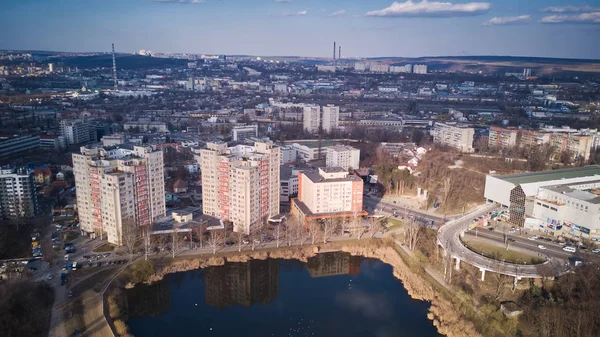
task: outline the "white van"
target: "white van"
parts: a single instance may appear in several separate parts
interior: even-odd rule
[[[567,246],[563,247],[563,250],[568,252],[572,252],[572,253],[576,252],[576,251],[575,247]]]
[[[72,265],[72,269],[74,272],[77,268],[78,263],[76,261],[75,262],[74,261]]]

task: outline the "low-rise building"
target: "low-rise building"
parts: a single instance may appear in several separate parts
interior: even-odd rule
[[[346,170],[352,169],[359,168],[360,158],[360,150],[349,146],[339,145],[335,145],[337,146],[328,147],[326,157],[326,167],[340,167]]]
[[[256,125],[247,125],[245,126],[236,126],[232,129],[232,133],[233,141],[240,142],[246,141],[247,140],[251,138],[255,138],[258,137],[258,126]]]
[[[125,136],[122,134],[111,134],[109,135],[104,135],[101,140],[104,147],[109,147],[126,143],[125,142]]]
[[[292,200],[291,212],[297,218],[300,223],[306,223],[306,221],[329,218],[345,218],[366,215],[363,209],[363,180],[357,176],[341,168],[319,168],[316,170],[306,170],[298,174],[298,197]]]
[[[140,132],[152,131],[155,132],[164,133],[168,131],[167,126],[165,122],[151,121],[146,122],[140,121],[130,121],[124,123],[123,129],[129,131],[139,129]]]
[[[0,135],[0,158],[7,158],[16,155],[39,149],[40,147],[40,137],[36,135]]]

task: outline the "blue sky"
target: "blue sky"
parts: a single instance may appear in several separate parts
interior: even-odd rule
[[[500,55],[587,58],[600,59],[600,0],[579,1],[537,0],[382,0],[0,0],[0,49],[26,49],[68,51],[109,51],[111,42],[115,43],[117,51],[128,52],[143,49],[159,52],[178,52],[228,54],[318,56],[331,56],[333,40],[343,47],[342,56],[376,57],[380,56]]]

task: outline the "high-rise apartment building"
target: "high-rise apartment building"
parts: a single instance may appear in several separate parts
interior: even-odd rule
[[[308,220],[340,217],[340,218],[366,214],[363,210],[363,181],[360,177],[348,173],[345,169],[333,168],[318,168],[318,170],[306,170],[298,174],[298,197],[292,200],[291,213],[302,223]]]
[[[92,140],[90,130],[89,124],[81,120],[62,120],[60,123],[60,130],[61,136],[63,136],[67,145],[70,145],[86,143]]]
[[[135,146],[131,149],[125,148],[81,147],[81,154],[73,154],[73,169],[77,191],[77,203],[81,230],[91,234],[97,232],[106,233],[108,242],[119,245],[123,245],[123,235],[129,229],[124,226],[134,226],[141,227],[148,226],[155,220],[165,216],[165,197],[163,152],[149,147]]]
[[[339,106],[336,106],[332,104],[328,104],[327,106],[322,107],[322,126],[323,130],[330,133],[333,129],[337,129],[339,126],[339,116],[340,110]]]
[[[6,166],[0,168],[0,219],[13,219],[34,217],[38,215],[38,210],[37,195],[35,185],[34,171],[26,167],[14,167]]]
[[[314,133],[319,131],[322,127],[322,130],[328,132],[339,127],[339,107],[331,104],[330,104],[322,108],[318,106],[305,106],[304,109],[303,120],[304,130]]]
[[[228,221],[232,221],[234,231],[249,234],[258,226],[269,218],[279,214],[280,160],[280,149],[271,142],[256,142],[252,148],[228,147],[226,143],[207,143],[207,148],[200,151],[200,165],[202,177],[203,213]]]
[[[306,106],[302,109],[304,110],[303,117],[303,122],[304,130],[311,132],[318,132],[320,127],[321,120],[320,115],[320,106]]]
[[[360,150],[349,146],[339,145],[327,147],[326,164],[327,167],[339,167],[347,171],[351,168],[354,169],[358,169],[360,160]]]
[[[427,74],[427,65],[414,65],[413,69],[413,73],[418,74]]]
[[[473,144],[474,138],[474,128],[472,128],[460,125],[451,125],[449,124],[436,122],[432,131],[432,134],[434,139],[434,143],[445,145],[457,149],[462,152],[470,153],[474,152]]]

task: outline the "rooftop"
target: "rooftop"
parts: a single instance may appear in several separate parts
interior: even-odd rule
[[[494,176],[498,178],[516,185],[539,182],[574,178],[587,177],[596,175],[600,176],[600,165],[591,165],[589,166],[548,171],[525,173],[519,174]]]

